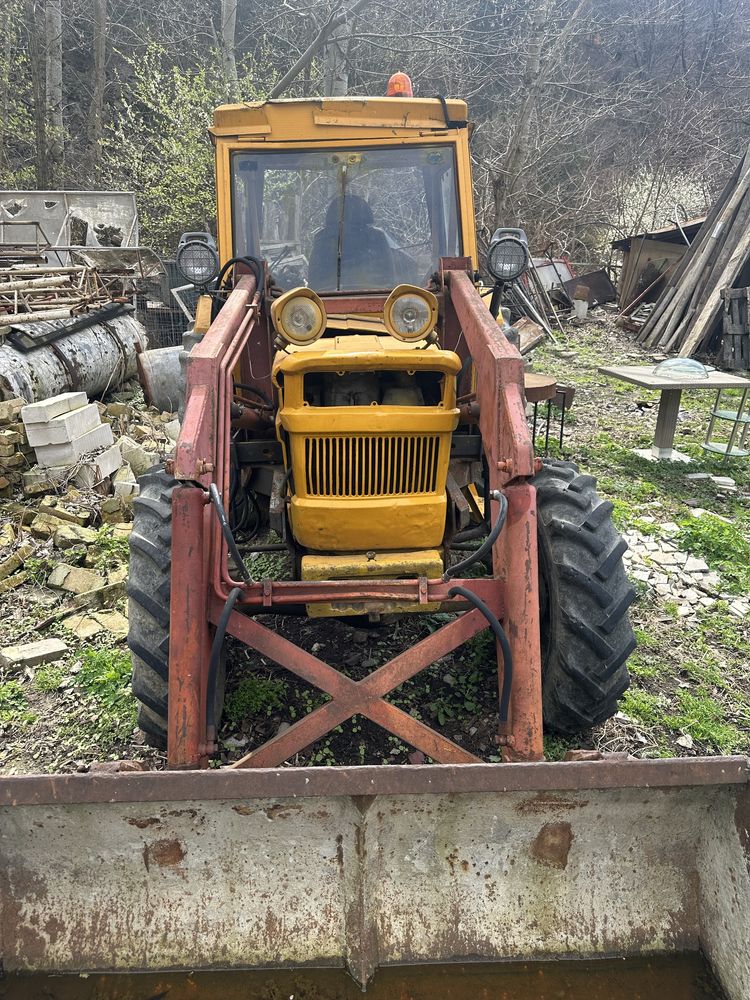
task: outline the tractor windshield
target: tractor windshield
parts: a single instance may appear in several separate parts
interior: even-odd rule
[[[421,146],[372,149],[238,152],[232,155],[234,255],[250,255],[266,259],[278,284],[285,288],[306,285],[317,291],[389,290],[399,283],[426,284],[442,256],[460,256],[461,246],[453,147],[449,146]]]

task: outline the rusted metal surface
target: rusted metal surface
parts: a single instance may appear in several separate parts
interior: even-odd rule
[[[203,472],[198,462],[215,465],[228,418],[220,408],[221,364],[231,345],[237,338],[241,329],[255,319],[256,312],[251,309],[256,283],[255,276],[249,275],[241,278],[206,335],[192,350],[187,367],[187,399],[184,417],[175,455],[175,476],[179,479],[200,482],[207,487],[213,478]]]
[[[330,695],[333,700],[320,707],[237,762],[233,767],[273,767],[290,758],[354,715],[360,714],[374,721],[440,763],[478,763],[477,758],[455,743],[383,699],[390,692],[487,626],[487,620],[477,610],[465,613],[357,682],[254,620],[234,612],[229,620],[228,631],[257,651]]]
[[[723,759],[331,769],[301,769],[56,776],[0,779],[0,934],[5,970],[67,971],[184,968],[283,967],[292,964],[344,965],[363,983],[379,964],[643,954],[705,948],[733,1000],[750,996],[746,942],[750,908],[750,876],[735,816],[747,786],[747,759]]]
[[[628,788],[641,789],[646,796],[653,790],[732,786],[750,787],[750,760],[743,756],[716,757],[550,762],[450,765],[406,765],[314,768],[290,767],[275,769],[134,772],[11,776],[0,777],[0,807],[23,805],[178,802],[192,799],[209,801],[272,797],[281,798],[347,796],[409,795],[567,791],[590,791]]]
[[[524,363],[520,354],[503,334],[478,293],[469,274],[461,271],[446,272],[451,302],[462,330],[477,373],[476,396],[480,410],[479,423],[491,476],[501,462],[506,463],[499,483],[492,486],[498,488],[516,477],[530,477],[534,475],[534,460],[533,447],[525,416],[524,379]]]
[[[513,655],[514,668],[513,687],[510,708],[510,738],[503,748],[503,757],[508,760],[540,760],[543,755],[543,737],[539,592],[537,558],[536,490],[529,484],[510,485],[505,491],[508,502],[508,514],[505,527],[493,549],[494,574],[504,576],[505,599],[508,610],[504,620],[504,626]],[[498,651],[498,665],[503,661]]]
[[[146,344],[146,329],[131,315],[120,315],[104,322],[100,322],[27,353],[18,350],[9,342],[0,345],[0,398],[22,397],[30,402],[70,391],[84,391],[90,396],[100,395],[108,388],[115,389],[121,382],[136,375],[136,349]],[[26,329],[34,338],[46,337],[56,329],[57,324],[41,322],[27,325]]]
[[[170,767],[195,768],[206,761],[206,699],[207,669],[211,645],[208,622],[208,569],[204,541],[204,523],[211,510],[206,507],[206,494],[200,488],[185,486],[174,490],[172,505],[172,541],[174,554],[179,553],[179,558],[173,557],[171,571],[171,601],[169,655],[168,742],[168,762]]]

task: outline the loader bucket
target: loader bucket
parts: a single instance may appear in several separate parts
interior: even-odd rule
[[[750,997],[750,801],[745,757],[653,761],[613,760],[591,762],[166,772],[0,778],[0,939],[5,972],[267,968],[314,966],[344,967],[363,985],[380,965],[668,954],[703,949],[731,1000]]]

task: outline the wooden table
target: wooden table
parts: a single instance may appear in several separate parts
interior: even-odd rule
[[[621,381],[661,392],[654,441],[651,449],[637,450],[637,454],[654,459],[688,462],[691,458],[673,448],[682,390],[715,390],[727,388],[750,389],[750,381],[742,377],[717,371],[710,371],[705,379],[675,379],[655,374],[653,365],[642,366],[599,367],[599,372]]]

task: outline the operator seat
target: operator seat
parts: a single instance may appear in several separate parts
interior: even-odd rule
[[[358,195],[346,194],[344,201],[342,233],[340,290],[377,289],[392,289],[396,283],[393,252],[383,231],[375,226],[373,212],[366,200]],[[316,291],[337,291],[337,262],[341,201],[337,196],[332,200],[327,209],[324,227],[315,234],[310,254],[308,280],[309,286]]]

